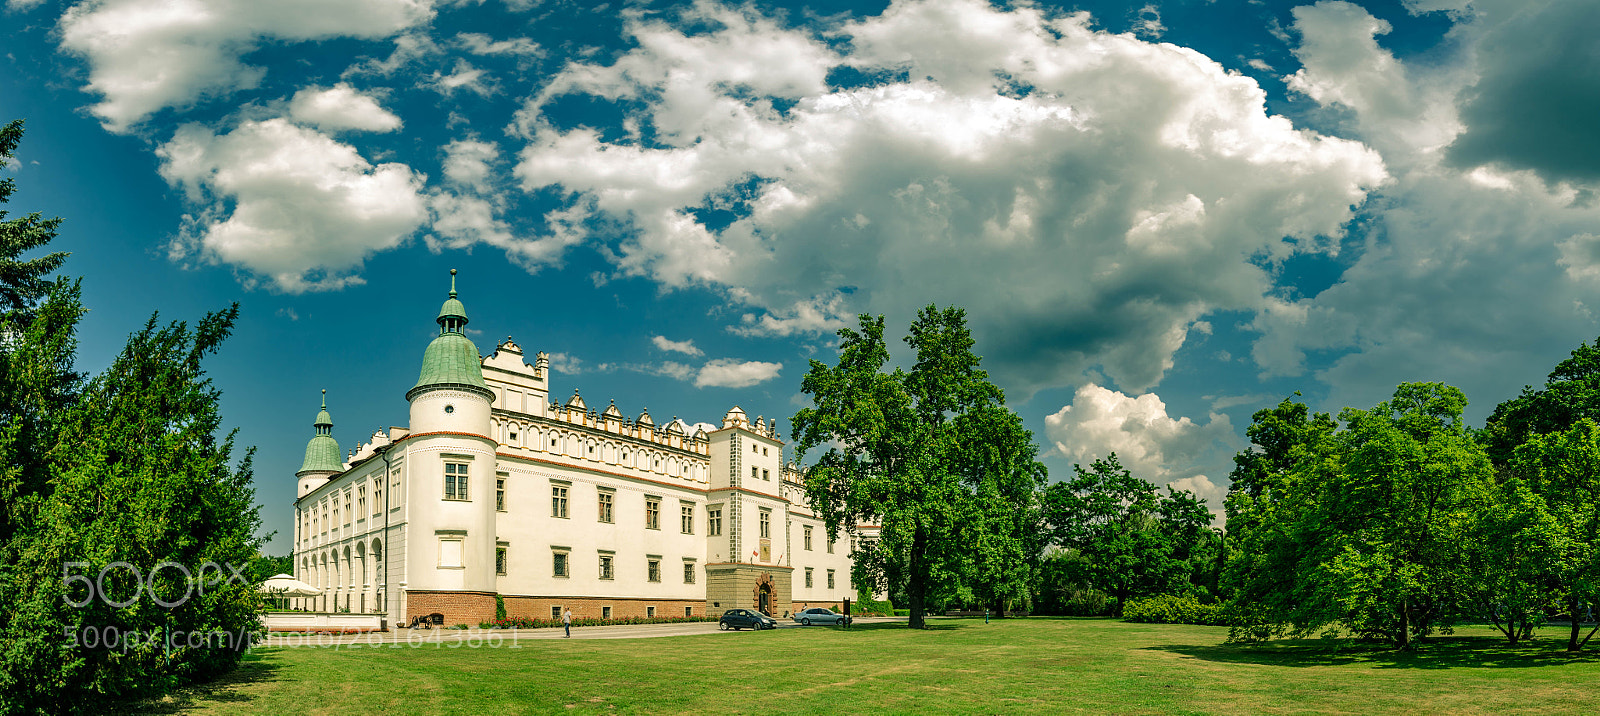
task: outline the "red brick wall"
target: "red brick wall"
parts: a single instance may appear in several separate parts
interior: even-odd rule
[[[495,599],[493,593],[456,591],[446,592],[420,591],[406,591],[406,616],[402,626],[410,623],[413,618],[434,613],[443,613],[443,625],[467,624],[476,627],[479,623],[492,620],[495,615]]]
[[[552,606],[571,610],[575,619],[587,618],[602,619],[602,606],[612,606],[611,618],[647,617],[647,607],[654,605],[657,617],[683,617],[685,607],[691,607],[695,617],[708,616],[706,601],[700,600],[667,600],[640,598],[553,597],[531,596],[504,596],[507,617],[550,619]],[[493,606],[491,598],[491,614]]]

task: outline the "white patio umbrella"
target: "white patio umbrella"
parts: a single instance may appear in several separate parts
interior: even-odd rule
[[[303,597],[316,596],[322,593],[320,589],[286,574],[278,574],[264,581],[259,587],[259,591],[277,596],[288,597]]]

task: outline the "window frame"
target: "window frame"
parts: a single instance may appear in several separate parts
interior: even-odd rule
[[[645,496],[645,529],[660,530],[660,514],[662,497]]]
[[[569,519],[570,509],[570,484],[564,484],[551,482],[551,501],[552,510],[551,517],[559,519]]]
[[[470,463],[458,461],[448,461],[444,462],[444,495],[442,499],[452,501],[470,501]]]

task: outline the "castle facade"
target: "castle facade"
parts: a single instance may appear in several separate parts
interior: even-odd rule
[[[294,549],[296,577],[322,589],[322,595],[293,600],[295,607],[316,611],[383,613],[395,625],[438,612],[447,625],[491,620],[501,599],[508,616],[549,619],[570,608],[576,617],[714,616],[733,607],[753,608],[778,616],[855,597],[848,540],[872,537],[873,526],[854,526],[836,543],[807,503],[797,470],[785,463],[776,425],[732,407],[717,425],[674,420],[658,426],[647,411],[629,419],[613,403],[597,412],[575,392],[564,404],[551,401],[549,357],[540,351],[529,364],[521,347],[508,338],[484,359],[463,330],[468,321],[452,273],[451,290],[436,319],[441,331],[426,348],[418,382],[407,391],[410,425],[379,432],[347,456],[342,456],[324,398],[298,479]]]

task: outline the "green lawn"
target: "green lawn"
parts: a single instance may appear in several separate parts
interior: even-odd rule
[[[1414,654],[1343,642],[1278,642],[1262,646],[1224,645],[1224,628],[1124,623],[1105,619],[1014,618],[986,624],[980,619],[936,620],[931,631],[911,632],[901,624],[863,625],[849,631],[818,628],[628,640],[523,640],[521,649],[369,648],[350,650],[299,648],[258,649],[230,680],[155,705],[159,713],[479,714],[599,712],[690,713],[975,713],[1282,714],[1319,713],[1586,714],[1600,712],[1600,654],[1565,655],[1553,629],[1531,647],[1507,648],[1485,628],[1463,628],[1455,636],[1430,639]]]

